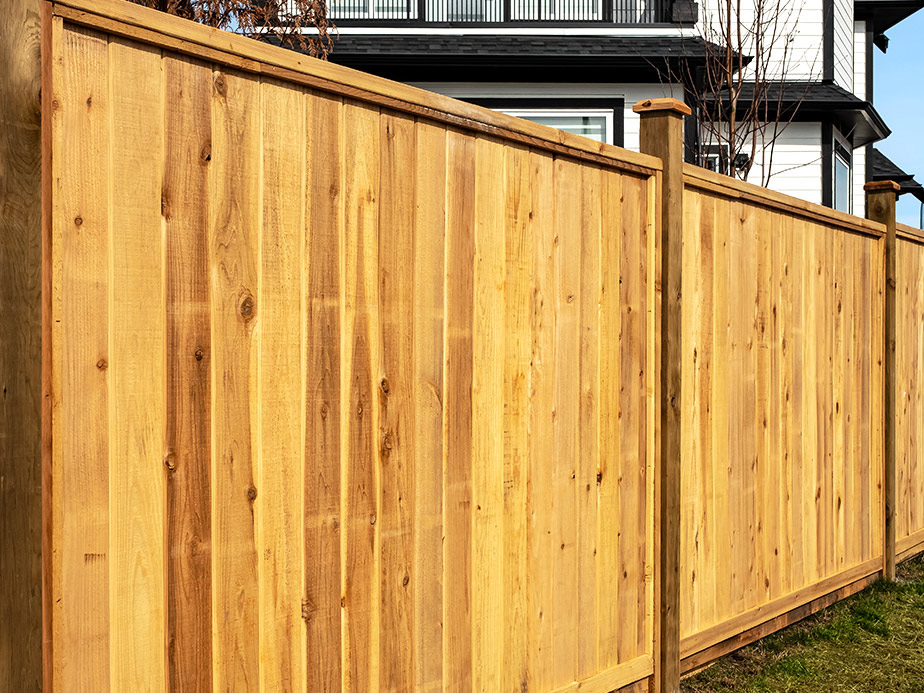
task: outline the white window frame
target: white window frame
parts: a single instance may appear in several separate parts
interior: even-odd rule
[[[589,108],[563,109],[522,108],[506,109],[497,109],[506,114],[527,119],[538,117],[544,118],[549,117],[603,117],[605,121],[604,130],[604,143],[609,144],[614,144],[614,116],[613,109],[602,108],[598,109]]]

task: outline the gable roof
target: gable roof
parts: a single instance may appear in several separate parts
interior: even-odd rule
[[[871,156],[872,177],[873,181],[888,180],[896,182],[901,186],[900,195],[910,193],[920,201],[924,203],[924,187],[914,179],[913,175],[906,173],[880,151],[872,147]]]

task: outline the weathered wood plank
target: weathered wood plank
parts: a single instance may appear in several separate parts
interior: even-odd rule
[[[260,83],[252,78],[216,71],[213,78],[211,120],[212,139],[209,184],[210,229],[209,244],[212,354],[212,401],[222,403],[212,408],[212,530],[211,534],[213,578],[212,609],[214,687],[218,689],[257,687],[259,680],[259,642],[254,636],[259,626],[258,563],[254,506],[258,497],[255,441],[258,423],[256,410],[258,355],[256,335],[262,309],[258,293],[260,232],[262,225],[259,207],[261,158]]]
[[[42,688],[43,615],[43,598],[48,601],[46,614],[51,610],[48,573],[42,590],[43,566],[51,567],[50,547],[43,548],[43,507],[42,350],[48,334],[43,328],[43,233],[43,181],[50,181],[49,159],[42,160],[43,136],[47,136],[50,110],[41,100],[43,81],[41,56],[48,63],[51,31],[50,18],[37,0],[16,0],[5,5],[0,35],[0,72],[4,75],[0,89],[0,230],[0,290],[6,298],[0,307],[0,382],[4,391],[0,403],[0,554],[0,658],[0,690],[38,690]],[[46,94],[52,91],[47,66],[43,84]]]
[[[381,506],[379,523],[381,534],[381,670],[380,691],[406,691],[414,687],[416,653],[414,635],[415,614],[414,587],[411,582],[414,571],[414,523],[416,499],[414,377],[414,284],[413,262],[416,237],[415,221],[417,144],[415,122],[407,118],[382,114],[379,136],[381,143],[379,214],[379,305],[382,342],[382,369],[377,396],[380,412],[378,434],[381,453]]]
[[[163,193],[165,248],[166,339],[165,426],[167,581],[167,664],[169,690],[211,691],[212,684],[211,445],[211,347],[209,298],[209,161],[211,149],[211,102],[212,70],[206,65],[169,55],[164,57],[165,103],[165,156]]]
[[[473,663],[472,620],[472,528],[473,524],[472,453],[473,420],[472,409],[473,366],[472,362],[474,305],[474,251],[475,153],[474,140],[451,130],[447,136],[447,173],[446,204],[447,225],[446,278],[446,308],[444,424],[444,458],[443,463],[445,532],[443,562],[443,681],[452,682],[464,690],[472,689]]]
[[[504,404],[504,471],[503,560],[504,582],[503,605],[504,641],[502,690],[520,691],[529,686],[528,663],[528,536],[527,503],[529,436],[529,377],[532,344],[531,325],[532,292],[534,284],[530,229],[531,198],[530,191],[530,156],[527,149],[508,148],[506,153],[505,246],[506,281],[505,303]]]
[[[109,411],[110,403],[108,364],[109,360],[109,169],[94,162],[108,161],[110,119],[108,42],[105,36],[65,28],[59,44],[62,56],[53,69],[57,108],[53,109],[52,146],[57,154],[53,159],[52,286],[53,345],[51,390],[57,404],[52,411],[52,483],[53,487],[52,530],[54,539],[53,596],[54,682],[62,690],[110,690],[110,581]]]
[[[478,428],[473,428],[472,451],[472,560],[473,564],[472,579],[472,648],[473,670],[472,684],[474,690],[499,690],[503,684],[504,642],[503,599],[504,575],[502,566],[504,529],[504,401],[501,395],[504,391],[505,315],[504,307],[505,261],[505,157],[501,142],[478,137],[475,142],[475,169],[474,302],[472,352],[472,417]]]
[[[112,40],[109,45],[110,91],[110,275],[109,356],[110,408],[110,590],[118,596],[118,607],[111,612],[112,686],[119,691],[165,687],[165,535],[165,412],[163,386],[165,379],[165,302],[162,215],[164,120],[162,57],[160,51]]]
[[[443,474],[443,404],[446,392],[444,364],[445,342],[445,257],[447,213],[444,205],[447,180],[447,135],[444,129],[418,121],[417,126],[416,196],[413,293],[414,297],[414,462],[417,494],[414,510],[414,645],[417,654],[415,675],[418,688],[424,691],[443,690]]]
[[[553,250],[555,269],[553,304],[556,314],[555,339],[552,471],[552,525],[553,553],[552,574],[554,599],[551,612],[552,628],[553,680],[557,686],[576,678],[578,612],[575,608],[578,596],[578,498],[576,474],[579,462],[580,369],[581,235],[577,222],[581,214],[581,171],[577,163],[564,159],[556,159],[554,166],[554,228],[555,238]]]
[[[306,167],[305,152],[306,124],[302,90],[264,80],[260,87],[260,106],[262,114],[262,231],[260,243],[259,296],[261,304],[258,377],[259,447],[256,466],[258,495],[256,505],[259,595],[260,688],[264,690],[301,691],[306,680],[305,661],[307,646],[301,604],[304,591],[304,471],[305,381],[303,366],[305,351],[302,329]],[[284,121],[293,127],[279,127]]]
[[[530,151],[529,162],[529,235],[533,238],[532,251],[533,282],[531,312],[531,359],[528,413],[529,446],[527,476],[527,529],[528,673],[530,685],[542,689],[552,686],[552,614],[554,595],[552,577],[552,564],[554,551],[552,535],[552,466],[547,459],[553,444],[552,412],[554,408],[555,346],[554,338],[556,326],[555,298],[554,209],[552,198],[546,193],[553,187],[553,157]]]
[[[379,194],[379,110],[362,104],[345,103],[343,107],[343,133],[351,133],[344,140],[344,220],[341,243],[345,257],[342,283],[341,388],[345,395],[341,401],[341,491],[342,527],[346,534],[342,566],[344,687],[357,690],[377,689],[380,683],[380,536],[377,524],[380,511],[381,480],[378,394],[381,369],[381,354],[379,312],[378,212]]]
[[[341,625],[341,539],[344,527],[341,504],[342,404],[344,400],[341,357],[350,348],[342,338],[344,289],[344,218],[342,104],[339,99],[308,93],[305,97],[306,129],[306,160],[305,295],[304,299],[306,402],[304,504],[305,512],[305,592],[303,616],[306,622],[307,688],[310,692],[340,690],[342,681],[341,645],[343,640]]]

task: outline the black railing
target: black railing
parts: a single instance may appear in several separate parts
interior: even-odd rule
[[[329,0],[330,17],[335,21],[350,20],[370,20],[388,23],[479,23],[483,24],[547,22],[591,22],[621,24],[648,24],[670,22],[669,0]]]

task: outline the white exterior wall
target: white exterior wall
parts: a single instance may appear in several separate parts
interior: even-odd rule
[[[854,86],[853,93],[860,98],[865,100],[868,98],[866,92],[867,65],[866,46],[866,21],[856,21],[854,25]]]
[[[866,154],[867,150],[866,145],[853,150],[852,169],[853,199],[853,206],[852,213],[856,216],[865,217],[865,193],[864,189],[866,173]]]
[[[853,0],[834,0],[834,75],[835,83],[849,91],[853,91],[854,83],[854,35]]]
[[[585,84],[563,83],[444,83],[422,82],[412,84],[417,87],[456,98],[544,98],[555,97],[572,99],[593,97],[620,98],[624,99],[624,147],[635,151],[639,149],[639,117],[631,108],[638,102],[649,98],[672,97],[683,100],[683,91],[680,86],[667,84]]]
[[[749,175],[748,181],[760,185],[764,165],[771,165],[771,175],[768,187],[773,190],[815,203],[822,204],[822,169],[821,124],[796,122],[790,124],[781,134],[773,149],[772,160],[763,158],[761,151],[757,153],[754,165]]]
[[[822,0],[813,0],[806,2],[799,0],[779,0],[780,16],[780,27],[776,32],[778,37],[769,59],[768,76],[777,78],[784,75],[789,79],[804,80],[821,80],[823,76],[824,21]],[[697,34],[716,43],[724,43],[716,37],[710,26],[720,20],[716,3],[724,0],[705,0],[700,2],[701,18],[697,28]],[[754,0],[741,0],[741,21],[744,26],[748,26],[753,22]],[[845,2],[852,3],[852,0],[835,0],[835,2]],[[850,41],[851,28],[848,28],[848,44]],[[744,51],[752,56],[754,51]]]

